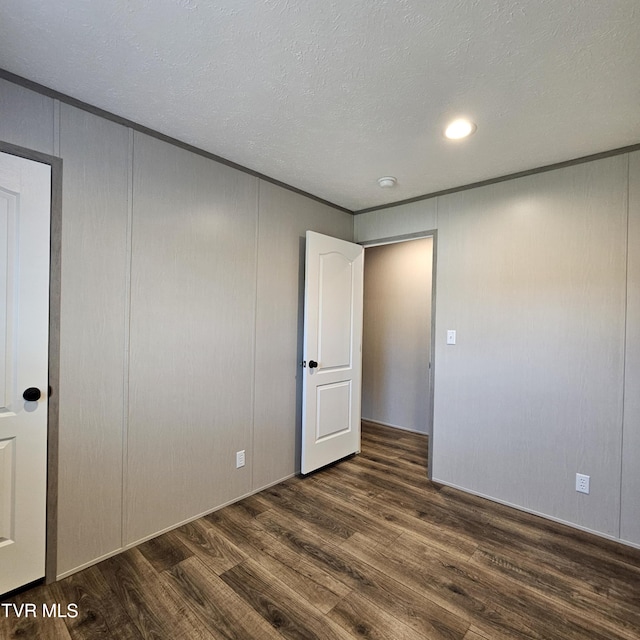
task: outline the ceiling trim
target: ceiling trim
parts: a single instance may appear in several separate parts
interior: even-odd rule
[[[79,100],[1,68],[0,69],[0,78],[15,84],[70,105],[168,143],[206,158],[255,177],[346,213],[353,214],[353,211],[271,177],[248,168],[222,157],[156,131],[145,126]]]
[[[0,78],[38,93],[60,101],[152,137],[260,179],[340,211],[354,215],[389,209],[403,205],[524,177],[640,150],[640,142],[630,145],[581,157],[492,178],[421,195],[406,199],[353,211],[315,195],[212,153],[161,133],[145,126],[102,109],[0,68]]]
[[[552,164],[530,169],[460,186],[454,187],[407,199],[354,211],[352,215],[358,215],[399,206],[450,194],[477,188],[536,174],[593,161],[640,150],[640,142],[631,145]]]

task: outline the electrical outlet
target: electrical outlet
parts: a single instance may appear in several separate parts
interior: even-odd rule
[[[240,468],[245,466],[245,450],[240,451],[236,452],[236,468]]]
[[[590,476],[578,473],[576,475],[576,491],[581,493],[590,494]]]

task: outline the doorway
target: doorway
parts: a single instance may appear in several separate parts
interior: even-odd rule
[[[433,355],[434,233],[418,238],[388,242],[384,244],[368,243],[365,250],[362,408],[362,419],[387,426],[432,436],[433,421]]]

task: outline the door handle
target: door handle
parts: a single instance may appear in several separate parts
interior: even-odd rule
[[[318,362],[314,361],[315,360],[310,360],[309,363],[309,367],[310,369],[317,368],[318,366]]]
[[[39,389],[34,387],[26,389],[23,394],[23,399],[29,402],[33,401],[37,401],[41,398],[41,393]]]

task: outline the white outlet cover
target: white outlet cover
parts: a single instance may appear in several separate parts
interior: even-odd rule
[[[581,493],[590,494],[590,476],[584,474],[576,473],[576,491]]]

